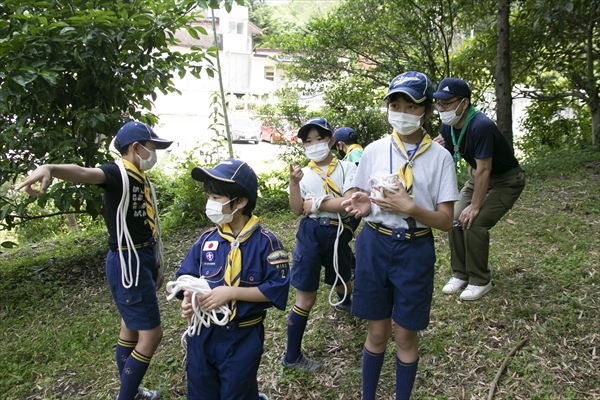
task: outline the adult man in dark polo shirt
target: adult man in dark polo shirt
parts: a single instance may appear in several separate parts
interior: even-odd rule
[[[460,300],[477,300],[490,291],[492,287],[488,263],[489,247],[489,230],[509,211],[524,189],[525,183],[524,172],[515,157],[513,149],[492,120],[471,105],[471,90],[465,81],[455,78],[447,78],[441,81],[434,95],[442,123],[440,135],[434,139],[448,150],[454,157],[455,162],[459,164],[462,157],[468,164],[468,179],[461,191],[461,197],[454,207],[454,225],[449,234],[453,275],[443,289],[443,293],[452,294],[461,291]]]

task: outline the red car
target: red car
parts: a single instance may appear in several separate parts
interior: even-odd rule
[[[286,122],[276,123],[275,126],[271,125],[261,125],[261,140],[269,142],[273,144],[294,143],[298,141],[297,135],[297,131],[291,129],[289,123]]]

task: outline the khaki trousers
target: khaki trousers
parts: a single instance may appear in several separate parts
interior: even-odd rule
[[[449,232],[449,240],[451,252],[451,265],[454,277],[463,280],[468,280],[469,284],[480,286],[486,285],[491,279],[488,263],[489,249],[489,231],[512,207],[522,192],[525,186],[525,177],[524,172],[519,166],[503,174],[490,177],[488,189],[482,206],[470,229],[464,229],[460,226],[451,228]],[[455,204],[454,213],[454,220],[457,220],[461,213],[471,202],[473,194],[475,169],[468,167],[469,179],[465,184],[460,193],[460,200]]]

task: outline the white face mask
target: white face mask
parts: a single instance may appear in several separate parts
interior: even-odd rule
[[[139,160],[140,164],[140,170],[143,171],[147,171],[151,169],[157,162],[157,155],[155,150],[150,150],[140,144],[140,146],[146,150],[150,155],[147,159],[142,159],[140,155],[136,154]]]
[[[441,122],[447,125],[452,126],[459,122],[463,115],[465,110],[459,115],[456,115],[456,109],[461,105],[464,100],[465,99],[463,99],[454,110],[449,111],[439,112],[439,117],[440,115]]]
[[[313,161],[318,162],[322,161],[327,158],[331,151],[329,146],[329,142],[323,142],[325,143],[320,143],[308,146],[305,149],[306,156]]]
[[[209,219],[214,223],[218,225],[229,223],[233,220],[233,216],[238,209],[237,208],[230,214],[224,214],[222,211],[222,207],[236,199],[236,197],[224,203],[212,200],[207,200],[206,209],[206,214]]]
[[[388,121],[393,128],[401,135],[410,135],[417,131],[422,126],[421,119],[425,114],[425,113],[419,116],[401,112],[396,112],[388,111]]]

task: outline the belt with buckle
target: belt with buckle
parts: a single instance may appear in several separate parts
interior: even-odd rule
[[[339,222],[337,219],[333,219],[329,217],[322,217],[318,218],[309,218],[318,223],[318,225],[323,226],[339,226]],[[346,218],[342,218],[342,221],[344,228],[350,230],[351,232],[353,231],[349,223],[349,217],[344,217]]]
[[[395,240],[403,240],[412,241],[420,237],[424,237],[431,233],[431,228],[414,229],[396,228],[389,228],[382,224],[378,224],[371,222],[367,222],[366,225],[376,231],[386,235],[391,236]]]
[[[262,323],[266,316],[266,310],[258,314],[254,314],[244,318],[238,320],[236,319],[230,321],[226,324],[221,326],[222,325],[211,324],[211,326],[229,331],[236,331],[240,329],[250,328],[259,324]]]
[[[157,241],[154,237],[152,237],[147,242],[136,244],[134,244],[133,248],[138,249],[155,245]],[[115,251],[119,248],[116,246],[110,246],[110,250]],[[130,247],[126,246],[123,246],[119,249],[124,250],[126,250]]]

